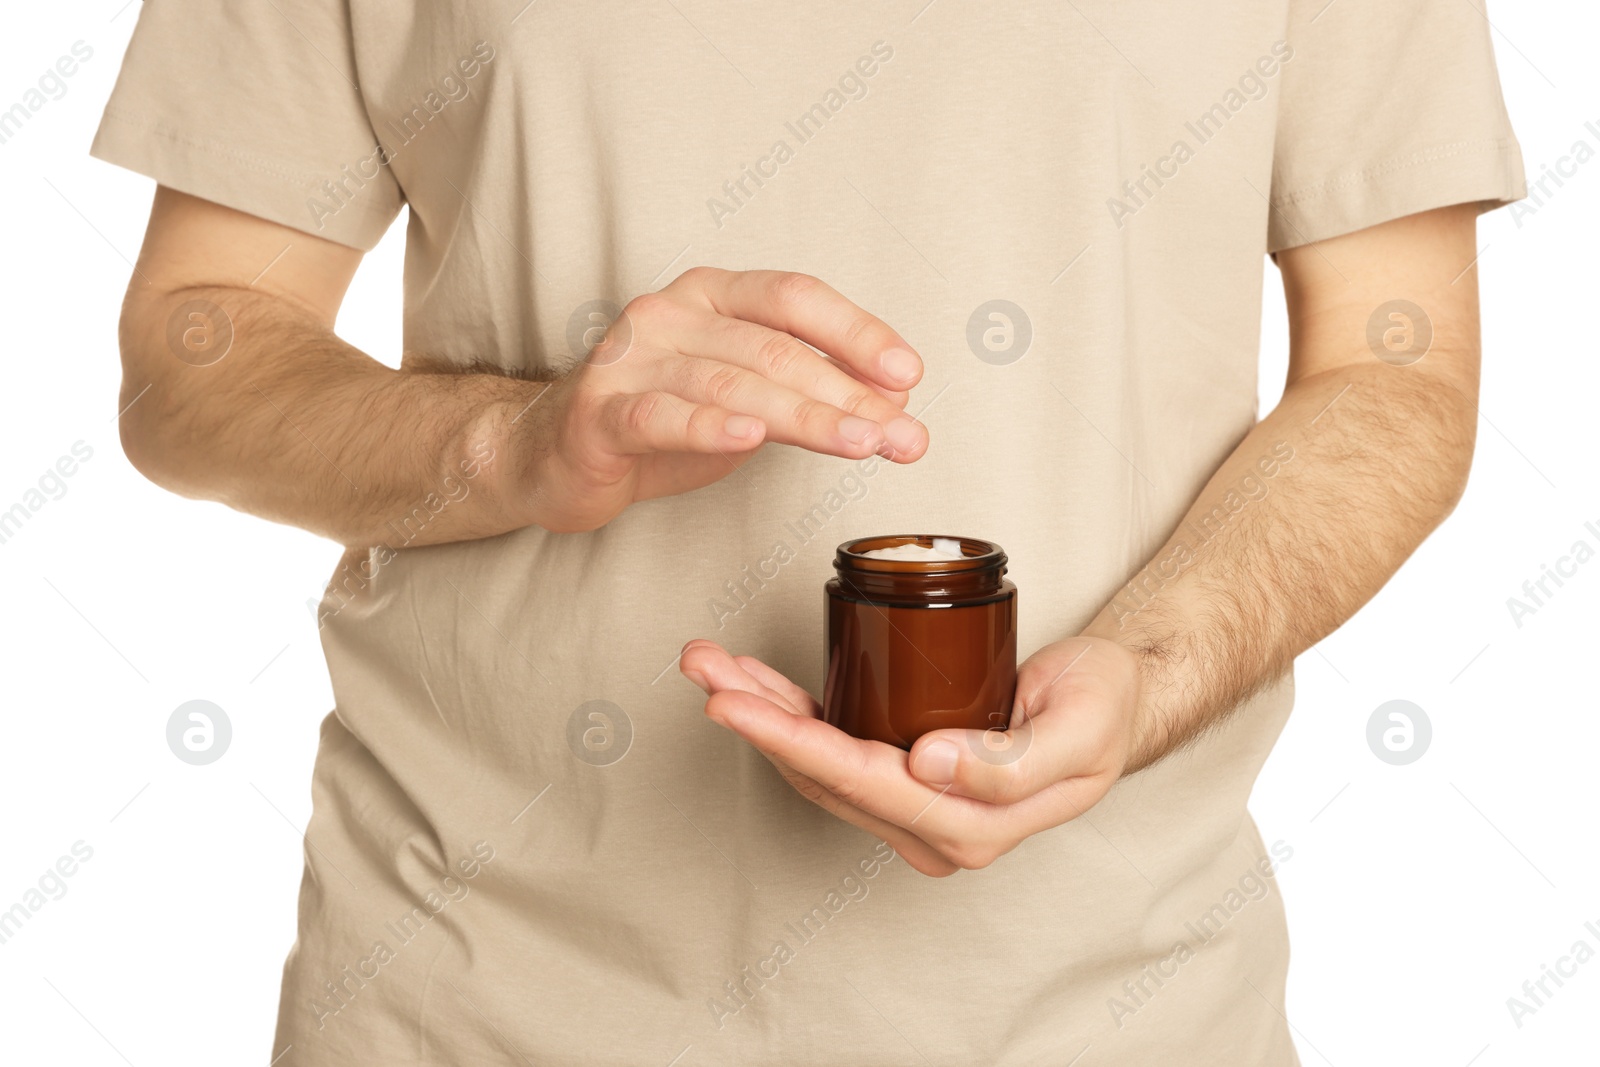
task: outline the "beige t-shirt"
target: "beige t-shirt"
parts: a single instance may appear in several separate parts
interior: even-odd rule
[[[702,635],[763,659],[816,693],[822,673],[822,591],[837,543],[859,535],[927,531],[985,537],[1004,545],[1020,592],[1020,654],[1079,630],[1158,549],[1207,478],[1255,421],[1260,297],[1266,253],[1445,204],[1517,198],[1523,178],[1483,18],[1470,3],[1250,0],[1239,3],[658,3],[150,0],[93,150],[177,189],[363,249],[409,204],[404,311],[407,352],[516,370],[571,367],[617,307],[697,264],[812,272],[899,329],[928,362],[910,406],[931,428],[931,453],[908,468],[768,446],[740,472],[696,493],[639,504],[594,533],[519,532],[479,542],[407,550],[404,538],[473,489],[468,471],[395,520],[397,551],[347,557],[323,605],[323,637],[337,700],[317,758],[298,940],[286,966],[274,1061],[281,1067],[366,1063],[603,1065],[1294,1064],[1282,1008],[1289,944],[1272,871],[1294,844],[1264,845],[1245,809],[1254,779],[1290,710],[1288,683],[1252,701],[1194,748],[1122,782],[1086,816],[1032,838],[987,870],[932,880],[794,793],[758,753],[702,716],[703,696],[672,669],[681,644]]]

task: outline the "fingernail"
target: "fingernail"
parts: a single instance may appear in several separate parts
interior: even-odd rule
[[[709,685],[707,680],[703,674],[696,670],[690,669],[684,669],[681,673],[693,683],[703,690],[709,691]]]
[[[894,419],[885,426],[885,434],[897,453],[908,454],[917,450],[922,444],[922,432],[917,423],[908,417],[901,416]]]
[[[732,415],[725,420],[725,431],[731,436],[738,438],[753,436],[759,427],[758,419],[745,415]]]
[[[859,445],[864,443],[878,431],[877,424],[866,419],[852,415],[848,415],[841,419],[838,425],[838,433],[848,442]]]
[[[947,785],[953,782],[959,756],[956,746],[949,741],[939,740],[929,744],[919,753],[913,771],[916,777],[928,784]]]
[[[903,349],[890,349],[881,356],[880,365],[884,372],[896,382],[909,383],[915,379],[921,370],[921,361],[910,351]]]

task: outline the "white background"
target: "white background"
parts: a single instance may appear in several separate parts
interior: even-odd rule
[[[3,327],[7,404],[0,455],[0,511],[10,507],[80,440],[94,455],[0,552],[0,595],[5,626],[0,912],[17,902],[79,840],[93,855],[0,951],[0,1061],[83,1065],[267,1063],[282,960],[291,943],[317,725],[332,705],[310,609],[339,551],[313,536],[163,493],[142,480],[121,455],[116,432],[118,304],[139,244],[152,184],[85,155],[139,8],[108,2],[12,7],[0,47],[0,110],[10,106],[79,39],[95,54],[0,152],[4,237]],[[1518,627],[1506,602],[1581,539],[1600,549],[1600,483],[1594,471],[1600,396],[1595,334],[1600,158],[1583,165],[1533,213],[1496,212],[1479,223],[1486,371],[1476,470],[1462,506],[1374,602],[1299,663],[1299,704],[1251,802],[1265,838],[1294,848],[1280,872],[1294,948],[1288,1011],[1306,1065],[1494,1065],[1600,1063],[1600,958],[1586,964],[1518,1027],[1505,1002],[1581,939],[1600,951],[1600,875],[1594,778],[1600,757],[1596,662],[1600,655],[1600,558],[1585,565]],[[1503,85],[1531,179],[1583,141],[1600,150],[1600,19],[1592,5],[1502,4],[1492,14]],[[341,334],[366,351],[397,363],[402,226],[365,263],[340,319]],[[173,708],[196,697],[221,704],[233,722],[232,747],[216,765],[190,767],[168,752],[164,728]],[[1417,763],[1391,767],[1368,750],[1365,724],[1379,704],[1398,697],[1420,704],[1433,724],[1432,746]],[[1282,299],[1269,269],[1263,338],[1263,411],[1274,403],[1287,359]]]

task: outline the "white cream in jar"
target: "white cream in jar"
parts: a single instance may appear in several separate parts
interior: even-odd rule
[[[964,558],[959,539],[952,538],[934,537],[931,547],[913,543],[872,550],[862,553],[863,557],[895,561],[934,562],[959,560]]]

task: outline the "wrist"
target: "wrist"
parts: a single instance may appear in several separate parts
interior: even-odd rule
[[[539,471],[547,451],[540,400],[553,383],[503,379],[492,379],[472,386],[484,393],[471,401],[471,411],[446,451],[463,475],[474,480],[481,502],[479,521],[493,530],[478,536],[491,536],[532,525],[544,525],[537,509],[537,488],[540,482]]]
[[[1137,695],[1129,712],[1128,749],[1123,775],[1132,774],[1164,758],[1175,748],[1183,733],[1178,725],[1184,693],[1191,688],[1187,681],[1190,662],[1191,630],[1184,626],[1151,618],[1141,620],[1138,626],[1102,615],[1083,634],[1104,640],[1121,648],[1131,660],[1137,680]]]

